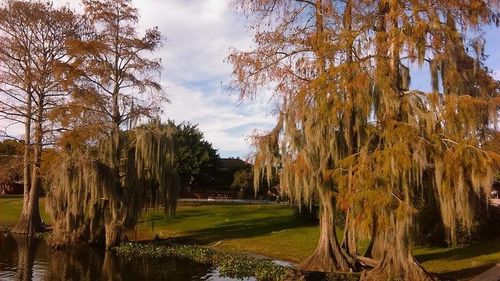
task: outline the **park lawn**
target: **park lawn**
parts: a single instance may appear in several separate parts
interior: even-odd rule
[[[164,238],[175,238],[223,249],[253,253],[298,263],[306,258],[314,251],[319,235],[319,230],[317,226],[294,215],[295,210],[286,206],[272,205],[239,205],[217,204],[180,204],[176,217],[165,217],[161,211],[154,212],[154,233],[152,229],[153,215],[150,211],[139,224],[137,232],[139,239],[150,239],[155,235]],[[415,247],[414,252],[417,258],[428,271],[436,273],[446,278],[457,278],[465,280],[486,270],[500,261],[500,237],[469,246],[452,248],[424,247]]]
[[[22,195],[13,195],[11,196],[0,196],[0,226],[5,227],[11,227],[17,223],[20,214],[22,210]],[[45,199],[41,197],[40,202],[40,210],[42,219],[46,222],[49,222],[49,217],[45,210]]]
[[[319,234],[318,226],[294,215],[294,209],[281,205],[259,205],[203,203],[205,204],[183,203],[178,206],[176,217],[165,217],[161,210],[143,212],[141,220],[136,230],[128,233],[129,239],[134,240],[146,240],[151,239],[157,235],[161,238],[173,238],[182,243],[194,243],[232,251],[238,251],[267,256],[297,263],[303,260],[314,251]],[[487,269],[500,261],[500,237],[465,247],[450,248],[416,247],[414,251],[417,258],[427,270],[448,277],[464,279],[474,276]],[[15,223],[20,212],[22,203],[22,197],[0,197],[0,225],[11,225]],[[41,216],[46,217],[45,211]]]
[[[489,239],[472,245],[452,248],[424,247],[418,247],[414,248],[414,253],[416,257],[428,271],[432,272],[439,273],[444,277],[459,277],[465,280],[481,273],[489,269],[495,264],[500,262],[500,237]]]
[[[149,239],[156,235],[162,238],[177,238],[182,241],[193,242],[203,245],[209,245],[219,248],[254,253],[294,262],[299,262],[309,255],[314,251],[319,234],[317,225],[300,218],[294,215],[295,210],[286,206],[274,205],[206,204],[181,204],[175,217],[165,217],[161,211],[155,213],[154,231],[153,232],[152,213],[146,213],[137,230],[137,239]]]

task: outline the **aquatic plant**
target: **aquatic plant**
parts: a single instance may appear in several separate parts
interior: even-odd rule
[[[278,281],[285,280],[292,270],[291,268],[279,265],[270,260],[256,258],[248,255],[224,252],[219,250],[193,245],[170,245],[170,246],[155,244],[127,243],[113,249],[120,255],[132,258],[140,257],[145,258],[159,258],[172,257],[191,260],[200,263],[207,264],[218,267],[220,274],[227,277],[236,278],[254,277],[260,280]]]

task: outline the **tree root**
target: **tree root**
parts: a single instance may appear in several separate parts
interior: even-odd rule
[[[361,281],[378,281],[395,280],[430,281],[435,281],[440,280],[428,272],[414,259],[413,259],[403,266],[402,261],[395,262],[391,259],[387,259],[385,255],[379,263],[372,270],[368,271],[364,270],[361,276]]]

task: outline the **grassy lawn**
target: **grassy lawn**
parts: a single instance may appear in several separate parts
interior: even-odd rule
[[[135,235],[139,239],[150,239],[155,235],[165,238],[175,237],[218,248],[254,253],[299,263],[314,251],[319,234],[319,230],[316,225],[304,221],[294,215],[294,210],[285,206],[267,205],[234,205],[212,204],[183,204],[179,206],[177,216],[172,218],[166,218],[161,211],[145,213]],[[466,280],[488,269],[500,261],[500,237],[469,246],[453,248],[417,247],[414,250],[416,257],[428,271],[437,273],[446,278],[458,278]]]
[[[256,253],[296,262],[300,261],[314,251],[316,245],[315,242],[319,236],[317,226],[294,216],[294,210],[285,206],[266,205],[195,204],[181,204],[176,216],[166,218],[160,210],[154,214],[154,233],[153,229],[153,213],[144,214],[145,219],[139,224],[137,231],[137,239],[150,239],[156,234],[163,238],[177,237],[181,240],[193,241],[202,245],[211,245],[219,248]]]
[[[269,205],[197,204],[182,203],[178,208],[176,217],[165,217],[161,210],[144,212],[143,217],[135,232],[129,233],[129,238],[135,240],[151,239],[156,235],[162,238],[175,238],[182,242],[194,242],[201,245],[206,245],[227,250],[254,253],[299,263],[314,251],[319,234],[317,226],[298,217],[294,216],[294,210],[285,206]],[[415,256],[423,265],[429,271],[441,274],[445,277],[458,277],[466,279],[487,269],[496,263],[500,262],[500,237],[465,247],[455,248],[445,248],[415,247]],[[22,202],[20,197],[0,197],[0,225],[11,225],[16,222]],[[41,214],[46,218],[45,212]]]
[[[414,253],[416,257],[423,265],[426,269],[432,272],[439,273],[444,277],[459,277],[465,280],[481,273],[489,269],[495,264],[500,262],[500,237],[467,246],[454,248],[416,247]]]
[[[16,196],[0,196],[0,226],[4,226],[8,227],[12,226],[17,223],[20,214],[22,210],[22,196]],[[43,197],[40,201],[41,207],[40,209],[42,218],[45,222],[49,222],[49,217],[45,211],[45,200]]]

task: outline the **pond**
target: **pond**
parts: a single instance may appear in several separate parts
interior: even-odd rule
[[[170,258],[156,259],[127,259],[118,257],[112,253],[90,248],[79,250],[53,251],[48,247],[43,239],[28,238],[23,236],[12,236],[0,232],[0,280],[4,281],[11,280],[29,281],[34,280],[72,280],[76,281],[85,280],[119,280],[126,281],[138,280],[142,281],[151,280],[165,280],[174,281],[197,280],[224,281],[237,280],[230,278],[226,278],[219,276],[217,268],[189,261]],[[252,277],[245,280],[256,280]]]

